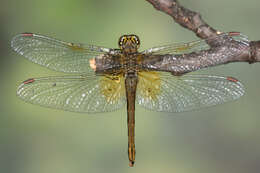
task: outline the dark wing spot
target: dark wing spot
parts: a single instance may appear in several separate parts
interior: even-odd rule
[[[227,77],[227,81],[228,80],[232,82],[236,82],[235,83],[239,81],[235,78],[231,77]]]
[[[28,37],[32,37],[33,35],[33,33],[22,33],[22,36]]]
[[[33,83],[35,81],[32,77],[31,79],[26,80],[22,83],[24,84],[26,84]]]
[[[229,32],[228,35],[231,36],[236,36],[240,35],[240,32]]]

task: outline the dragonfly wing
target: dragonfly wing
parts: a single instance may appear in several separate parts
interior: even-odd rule
[[[90,113],[112,111],[116,110],[120,108],[125,104],[125,100],[124,83],[121,76],[116,79],[106,76],[90,76],[83,75],[79,76],[72,76],[52,77],[29,79],[25,81],[18,87],[17,94],[20,98],[26,101],[31,103],[36,104],[47,107],[55,108],[75,112],[92,112]]]
[[[219,104],[237,99],[244,94],[243,86],[239,81],[234,78],[230,77],[209,76],[203,75],[194,75],[174,76],[169,73],[163,72],[141,72],[139,75],[139,81],[137,89],[137,103],[145,108],[156,111],[171,112],[180,112],[193,110],[211,106]]]
[[[85,45],[65,42],[41,35],[29,33],[25,33],[23,34],[19,34],[14,37],[11,42],[11,46],[16,52],[22,55],[31,61],[57,71],[72,73],[85,73],[89,72],[93,73],[93,69],[90,66],[90,59],[103,54],[111,54],[114,52],[113,49],[106,48],[90,45]]]
[[[231,32],[227,33],[223,33],[217,36],[218,37],[213,37],[206,39],[199,40],[186,43],[175,43],[167,45],[155,47],[148,49],[142,52],[144,54],[169,54],[185,54],[193,52],[198,52],[198,51],[210,49],[210,45],[209,47],[208,43],[214,40],[218,40],[219,41],[218,44],[222,46],[225,41],[229,41],[234,40],[242,43],[248,45],[249,43],[247,36],[237,32]]]

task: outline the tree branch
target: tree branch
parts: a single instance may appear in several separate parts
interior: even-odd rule
[[[197,63],[201,62],[199,63],[205,64],[201,66],[197,64],[198,68],[193,69],[199,69],[205,67],[218,65],[231,62],[246,62],[251,63],[260,62],[260,41],[249,41],[249,44],[245,47],[241,42],[232,40],[231,42],[225,42],[225,44],[219,45],[223,41],[219,41],[217,36],[221,33],[207,24],[201,17],[199,13],[190,10],[180,5],[180,3],[176,0],[145,0],[152,4],[154,8],[165,13],[169,15],[173,18],[175,22],[179,24],[183,27],[192,31],[201,39],[206,39],[214,37],[217,38],[209,42],[207,42],[211,49],[197,53],[196,52],[197,59]],[[221,57],[225,59],[218,59],[218,63],[214,64],[209,64],[205,62],[209,59],[208,58],[204,58],[205,63],[201,58],[212,53],[222,55],[224,52],[218,52],[224,49],[226,50],[226,56]],[[191,63],[191,59],[194,62],[196,59],[194,52],[190,54],[184,54],[182,59],[180,59],[177,61],[183,65],[186,63]],[[236,50],[236,57],[233,53],[227,54],[228,50],[231,51]],[[242,47],[244,49],[236,49]],[[198,58],[200,61],[198,62]]]
[[[203,39],[218,35],[218,31],[208,25],[201,17],[199,13],[190,10],[180,5],[178,1],[176,0],[146,0],[149,2],[154,6],[154,8],[165,13],[169,15],[178,23],[182,26],[194,32],[199,37]]]

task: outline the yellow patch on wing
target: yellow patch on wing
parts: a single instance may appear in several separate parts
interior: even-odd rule
[[[104,95],[107,102],[112,104],[117,102],[121,97],[125,95],[125,87],[124,78],[122,74],[118,74],[120,75],[107,75],[101,78],[100,83],[101,94]]]
[[[83,51],[84,49],[80,44],[68,43],[68,46],[73,50]]]
[[[138,85],[139,93],[141,96],[141,97],[150,99],[155,100],[157,100],[157,96],[161,93],[161,83],[160,76],[158,72],[139,72],[138,74],[139,78]]]

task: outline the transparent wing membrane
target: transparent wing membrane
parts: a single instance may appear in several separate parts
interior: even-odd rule
[[[125,91],[125,75],[129,69],[138,71],[138,81],[136,97],[136,103],[148,109],[156,111],[173,112],[179,112],[192,110],[219,104],[237,99],[244,94],[243,86],[237,79],[230,77],[226,77],[199,75],[192,75],[174,76],[170,73],[150,71],[145,71],[134,63],[128,58],[136,58],[137,65],[141,61],[143,57],[148,58],[153,56],[168,54],[181,54],[199,51],[209,49],[208,43],[212,41],[213,38],[188,43],[174,44],[151,48],[142,52],[135,57],[122,54],[119,50],[95,46],[70,43],[65,42],[37,34],[25,33],[14,37],[11,43],[12,48],[17,52],[33,62],[57,71],[72,73],[79,73],[84,75],[78,75],[29,79],[23,82],[19,87],[17,91],[17,95],[24,100],[31,103],[53,108],[76,112],[89,112],[91,113],[113,111],[118,109],[125,105],[126,100]],[[235,32],[219,34],[217,41],[220,45],[226,41],[230,41],[235,40],[247,45],[249,44],[247,37]],[[95,74],[95,69],[110,69],[109,73],[100,73],[100,75]],[[112,61],[111,58],[115,59],[119,61]]]
[[[114,51],[111,49],[90,45],[86,45],[70,43],[65,42],[44,36],[30,33],[25,33],[17,35],[12,39],[11,44],[12,48],[18,53],[33,62],[44,66],[57,71],[72,73],[89,73],[87,72],[94,73],[90,66],[89,61],[90,59],[102,54],[108,54]]]
[[[186,75],[179,77],[174,76],[169,73],[157,72],[141,72],[139,76],[139,81],[137,89],[137,103],[145,108],[155,111],[172,112],[177,112],[188,111],[211,106],[219,104],[237,99],[244,94],[243,86],[240,82],[233,78],[229,77],[210,76],[202,75]]]
[[[211,40],[216,40],[217,37],[219,39],[217,40],[222,40],[223,42],[229,40],[229,41],[233,39],[233,40],[241,42],[248,45],[249,43],[247,36],[240,34],[242,33],[234,32],[231,32],[227,33],[223,33],[219,35],[216,37],[205,39],[194,41],[186,43],[175,43],[167,45],[155,47],[148,49],[142,52],[142,53],[147,54],[183,54],[187,53],[196,52],[209,49],[210,47],[207,43],[213,41]]]
[[[29,79],[25,81],[18,87],[17,94],[20,98],[30,103],[37,104],[42,106],[66,110],[76,112],[92,112],[90,113],[113,111],[118,109],[122,107],[125,103],[125,96],[124,81],[121,76],[114,77],[102,76],[88,76],[82,75],[80,76],[74,76],[52,77],[41,78],[33,79]]]

